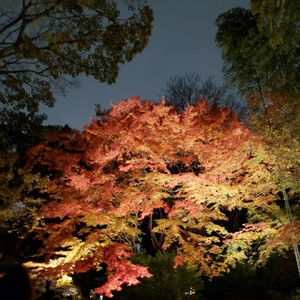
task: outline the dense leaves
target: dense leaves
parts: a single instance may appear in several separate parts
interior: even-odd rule
[[[254,91],[258,92],[264,88],[264,78],[254,61],[256,58],[254,49],[258,49],[260,56],[265,59],[266,50],[268,51],[261,35],[258,30],[256,22],[256,17],[252,15],[251,11],[238,7],[230,10],[218,16],[216,23],[218,30],[216,37],[217,45],[222,49],[223,66],[223,70],[226,80],[236,86],[241,94],[246,94]],[[260,44],[260,48],[256,46]]]
[[[288,252],[283,256],[277,255],[272,255],[264,266],[254,269],[252,264],[248,261],[244,261],[238,264],[235,268],[231,269],[229,274],[226,274],[226,276],[216,277],[211,280],[205,280],[205,284],[204,295],[206,299],[224,299],[228,300],[235,299],[243,299],[247,300],[256,299],[267,299],[294,300],[299,299],[299,294],[296,290],[299,286],[299,280],[295,266],[294,257],[292,252]]]
[[[58,276],[63,273],[84,272],[91,268],[100,268],[103,263],[107,265],[108,284],[96,291],[110,294],[110,290],[119,289],[122,283],[137,284],[135,277],[149,276],[145,268],[128,265],[127,256],[143,246],[143,236],[148,234],[156,250],[170,248],[176,250],[175,267],[187,262],[189,267],[197,267],[200,273],[211,277],[227,270],[227,265],[246,257],[251,242],[262,237],[253,228],[253,236],[234,240],[235,232],[242,229],[242,220],[231,218],[231,211],[247,211],[254,219],[270,221],[276,233],[276,226],[287,220],[275,202],[277,198],[277,177],[271,172],[275,165],[275,158],[267,154],[258,139],[226,108],[209,107],[206,101],[198,101],[194,106],[190,106],[181,114],[163,102],[155,105],[150,101],[141,102],[139,98],[128,100],[122,100],[109,111],[102,114],[81,132],[76,131],[60,133],[49,138],[29,152],[29,163],[26,168],[34,169],[39,166],[63,173],[52,180],[48,190],[53,200],[41,208],[40,216],[45,220],[38,237],[45,243],[39,254],[44,256],[45,263],[36,265],[42,267],[35,270],[40,277]],[[266,237],[269,229],[264,230],[257,225]]]
[[[283,93],[290,97],[299,96],[299,60],[300,56],[299,49],[299,4],[295,1],[262,1],[252,1],[252,11],[240,7],[234,8],[222,14],[217,18],[216,23],[218,30],[216,37],[217,44],[221,49],[224,62],[223,70],[227,80],[239,89],[240,93],[248,95],[252,93],[259,93],[261,98],[263,93],[267,91],[277,92]]]
[[[270,45],[278,51],[288,51],[293,50],[295,46],[299,45],[300,41],[299,26],[299,17],[300,5],[298,1],[290,1],[260,0],[251,0],[251,10],[254,15],[258,15],[258,25],[261,30],[265,30],[270,42]]]
[[[26,109],[30,112],[37,112],[39,104],[43,103],[49,106],[54,104],[54,92],[64,92],[67,87],[74,84],[73,78],[82,73],[92,76],[102,82],[113,83],[118,75],[119,65],[131,60],[135,54],[140,53],[146,46],[150,35],[153,18],[152,10],[148,6],[133,2],[129,4],[119,2],[119,7],[116,1],[59,1],[55,0],[31,1],[13,0],[15,1],[2,1],[0,7],[0,80],[1,84],[0,103],[16,110]]]
[[[198,275],[196,269],[187,269],[186,266],[181,266],[175,269],[174,268],[174,253],[170,252],[159,252],[154,256],[148,255],[144,253],[140,253],[131,259],[137,263],[149,267],[149,271],[154,277],[141,279],[141,283],[133,287],[124,287],[121,292],[114,292],[114,298],[118,300],[140,299],[149,300],[155,299],[160,300],[167,299],[165,300],[201,299],[201,294],[203,287],[203,281]]]
[[[24,156],[28,148],[39,143],[49,134],[54,132],[59,129],[67,131],[69,127],[53,126],[43,126],[36,124],[34,118],[25,121],[26,125],[22,126],[22,116],[26,119],[26,114],[15,113],[10,115],[11,121],[6,125],[1,127],[2,133],[2,142],[0,152],[0,237],[1,243],[5,245],[1,250],[1,263],[6,264],[10,261],[21,260],[30,253],[35,244],[36,243],[27,238],[34,232],[35,228],[39,223],[40,219],[36,213],[42,203],[44,203],[48,197],[46,188],[49,181],[47,174],[41,169],[31,172],[28,170],[19,171],[25,164]]]
[[[275,93],[265,93],[264,97],[268,100],[269,104],[265,108],[263,112],[259,112],[258,106],[260,101],[253,95],[249,100],[251,107],[256,113],[251,115],[249,119],[249,123],[256,132],[264,136],[264,142],[269,152],[276,156],[277,169],[273,172],[278,174],[278,187],[289,217],[289,222],[295,222],[295,224],[290,224],[280,229],[280,235],[276,240],[271,242],[272,248],[281,247],[283,246],[282,242],[285,241],[293,242],[300,275],[300,254],[297,246],[299,233],[299,191],[300,167],[299,163],[300,159],[299,145],[300,139],[299,132],[299,102],[295,99]]]
[[[251,10],[240,8],[234,8],[222,14],[217,18],[216,23],[218,30],[216,37],[217,44],[221,48],[224,61],[224,74],[228,81],[240,90],[238,91],[249,96],[249,107],[251,111],[249,124],[256,133],[264,136],[265,146],[272,155],[276,157],[276,168],[271,172],[278,175],[277,187],[285,204],[279,202],[281,206],[285,206],[289,221],[296,224],[285,225],[278,231],[271,232],[265,236],[269,241],[265,254],[269,255],[272,249],[285,249],[287,243],[294,243],[294,247],[298,270],[300,275],[300,254],[298,249],[299,217],[298,201],[299,189],[299,63],[300,56],[299,47],[299,1],[251,0]],[[247,227],[243,234],[250,237],[254,228]],[[262,226],[255,229],[260,232]],[[265,224],[265,229],[270,225]],[[241,235],[236,235],[239,240]]]
[[[35,214],[36,210],[48,197],[45,189],[48,179],[39,173],[45,170],[37,170],[33,173],[27,172],[19,173],[18,169],[24,164],[23,156],[28,148],[38,143],[48,130],[41,124],[46,119],[46,115],[38,115],[39,105],[43,104],[53,106],[56,93],[65,93],[69,87],[77,85],[73,78],[82,73],[91,76],[102,82],[113,83],[118,75],[119,65],[132,60],[135,54],[139,53],[146,47],[151,31],[153,18],[152,9],[140,1],[58,1],[54,0],[32,1],[12,0],[14,1],[1,1],[0,6],[0,161],[1,176],[0,197],[1,240],[7,240],[5,255],[18,256],[24,255],[19,248],[20,237],[27,237],[39,222],[39,218]],[[8,241],[13,234],[16,238],[12,244]],[[15,249],[8,249],[10,244]]]

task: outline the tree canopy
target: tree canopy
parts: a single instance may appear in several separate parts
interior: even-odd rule
[[[155,104],[150,101],[141,102],[139,98],[128,100],[122,100],[109,111],[102,114],[81,132],[76,131],[57,134],[30,150],[26,170],[44,168],[55,171],[48,190],[51,199],[41,208],[39,215],[44,221],[37,234],[44,244],[39,253],[45,262],[28,264],[40,278],[49,278],[76,272],[85,272],[91,268],[99,268],[107,264],[108,282],[95,291],[109,295],[111,290],[119,290],[123,283],[136,284],[136,277],[151,276],[145,269],[131,264],[126,258],[145,246],[144,239],[148,235],[155,250],[170,249],[176,250],[175,267],[187,261],[188,267],[197,267],[200,275],[214,276],[226,271],[228,265],[234,265],[236,261],[251,255],[251,247],[259,240],[264,247],[263,240],[272,239],[280,226],[286,222],[286,215],[276,203],[278,199],[277,176],[273,171],[276,166],[275,158],[264,150],[262,142],[251,133],[228,108],[209,107],[206,101],[199,101],[181,113],[164,103]],[[261,225],[242,226],[247,219],[246,214],[255,222],[266,221]]]
[[[234,86],[238,88],[239,92],[248,96],[248,102],[251,112],[249,116],[249,126],[258,134],[264,136],[264,142],[269,152],[276,157],[279,190],[284,200],[290,224],[281,229],[281,236],[273,246],[277,248],[283,239],[293,241],[298,269],[300,275],[300,255],[295,237],[299,231],[299,223],[291,224],[298,218],[299,212],[295,205],[291,210],[290,205],[297,196],[299,189],[299,118],[300,76],[299,61],[300,57],[299,46],[299,35],[300,7],[298,1],[251,0],[251,10],[238,7],[221,14],[216,21],[218,28],[216,39],[217,44],[221,48],[224,61],[223,71],[226,79]]]
[[[262,99],[262,94],[267,91],[289,94],[292,97],[299,96],[299,60],[300,56],[299,49],[299,32],[298,28],[299,20],[299,4],[294,1],[275,1],[262,0],[258,1],[252,1],[252,11],[241,7],[234,8],[218,16],[216,23],[218,30],[216,36],[217,45],[221,48],[224,62],[223,71],[227,80],[239,89],[240,93],[248,95],[255,92],[260,94]]]
[[[118,74],[119,65],[131,60],[147,46],[152,27],[153,13],[149,6],[133,1],[129,2],[105,1],[56,0],[30,1],[12,0],[14,1],[1,1],[0,8],[0,80],[1,84],[0,101],[3,107],[10,107],[17,111],[25,109],[29,112],[37,112],[40,102],[51,107],[55,101],[54,92],[64,92],[66,88],[74,84],[73,78],[82,73],[93,77],[101,82],[114,83]]]
[[[251,10],[254,15],[257,15],[258,21],[258,26],[261,30],[265,30],[270,42],[271,47],[275,49],[280,52],[292,50],[295,46],[299,45],[300,41],[299,26],[299,19],[300,3],[297,1],[290,1],[282,0],[284,1],[266,0],[251,0]]]

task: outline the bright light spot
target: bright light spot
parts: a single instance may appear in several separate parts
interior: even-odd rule
[[[187,292],[184,293],[187,295],[191,295],[195,294],[195,289],[191,287],[189,288],[191,289]]]
[[[67,286],[68,285],[72,285],[72,277],[71,277],[67,275],[63,275],[60,279],[57,280],[57,287]]]

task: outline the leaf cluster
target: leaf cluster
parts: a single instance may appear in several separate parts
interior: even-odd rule
[[[52,107],[55,101],[54,92],[64,93],[68,87],[76,85],[74,78],[82,73],[93,77],[101,82],[114,83],[118,73],[119,65],[132,60],[135,54],[140,53],[147,45],[152,26],[153,14],[149,6],[131,3],[127,7],[128,13],[126,13],[126,3],[122,3],[121,7],[114,1],[59,1],[55,0],[31,1],[4,1],[0,7],[0,82],[1,86],[0,103],[5,107],[10,107],[17,111],[25,109],[29,112],[37,112],[41,103]]]
[[[240,7],[234,8],[222,14],[217,18],[216,23],[218,30],[216,37],[217,44],[221,49],[224,62],[223,70],[226,79],[235,87],[237,87],[240,93],[246,95],[257,93],[263,98],[263,92],[270,91],[285,94],[292,96],[299,96],[299,46],[299,35],[297,27],[299,22],[298,5],[290,1],[282,1],[278,2],[270,0],[260,0],[258,1],[251,1],[252,5],[252,10],[248,10]]]
[[[261,212],[260,218],[272,217],[278,213],[275,202],[278,198],[276,180],[272,172],[275,165],[274,157],[266,152],[260,139],[256,138],[228,108],[210,107],[206,101],[199,101],[181,113],[164,102],[154,104],[150,101],[141,101],[138,97],[120,102],[98,119],[93,120],[82,132],[69,130],[54,134],[29,151],[26,168],[34,170],[38,164],[58,175],[52,177],[48,190],[53,200],[41,207],[39,215],[45,222],[38,234],[44,245],[39,254],[45,261],[42,265],[30,263],[38,276],[57,276],[99,267],[106,263],[109,283],[96,291],[110,294],[112,289],[119,289],[123,283],[136,284],[135,276],[150,276],[145,270],[134,268],[126,273],[126,257],[136,252],[143,244],[144,236],[149,236],[156,249],[173,249],[177,251],[176,266],[187,262],[189,267],[197,267],[200,275],[215,276],[227,270],[227,264],[233,264],[234,260],[225,260],[231,252],[226,253],[232,233],[227,230],[229,211],[247,209],[251,213]],[[116,266],[112,258],[123,261]],[[114,251],[120,248],[121,258]],[[234,230],[242,229],[241,223]]]

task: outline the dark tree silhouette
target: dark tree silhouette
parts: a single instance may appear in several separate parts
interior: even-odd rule
[[[167,101],[175,106],[182,112],[189,105],[194,105],[198,99],[207,99],[210,106],[227,106],[240,115],[244,115],[246,112],[246,107],[238,99],[234,91],[225,84],[219,85],[216,82],[213,75],[203,79],[202,76],[194,72],[195,73],[186,73],[183,75],[179,75],[171,76],[162,92]]]

